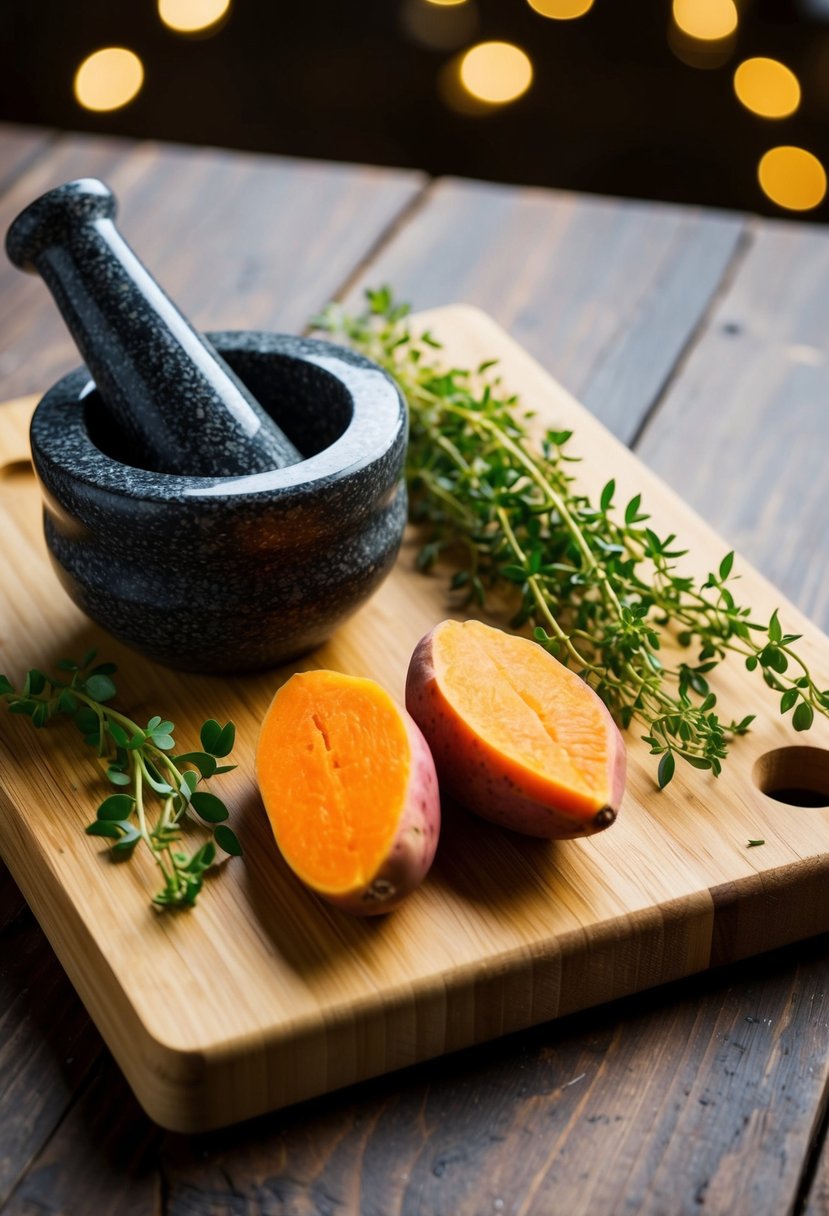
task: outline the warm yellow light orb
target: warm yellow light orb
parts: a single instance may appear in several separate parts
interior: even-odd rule
[[[784,118],[795,112],[800,104],[801,92],[797,77],[788,67],[773,58],[757,57],[743,61],[737,68],[734,75],[734,87],[738,98],[746,108],[763,117],[770,118]]]
[[[726,38],[736,30],[738,22],[738,14],[734,0],[673,0],[673,17],[676,24],[684,33],[693,38],[706,41]]]
[[[827,187],[826,171],[818,158],[804,149],[793,146],[778,146],[766,152],[759,162],[758,176],[761,187],[766,195],[776,204],[789,210],[800,211],[809,210],[819,205],[825,196]]]
[[[158,0],[158,10],[161,21],[171,29],[181,33],[194,33],[203,31],[214,25],[224,17],[230,7],[230,0]]]
[[[459,5],[467,2],[467,0],[426,0],[427,3],[437,6],[444,7],[450,7]]]
[[[460,62],[460,79],[465,89],[476,99],[491,104],[504,104],[515,100],[524,94],[530,86],[533,76],[532,64],[526,53],[514,44],[496,41],[477,44],[465,53]]]
[[[595,0],[528,0],[530,7],[543,17],[560,20],[569,20],[584,16],[593,6]]]
[[[144,76],[144,69],[140,59],[134,52],[122,47],[107,47],[92,53],[79,66],[74,79],[74,92],[77,102],[84,108],[95,111],[110,111],[123,107],[133,100],[142,87]]]

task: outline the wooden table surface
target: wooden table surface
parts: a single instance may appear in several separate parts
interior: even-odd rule
[[[412,172],[298,161],[0,127],[0,229],[39,192],[74,176],[102,176],[121,198],[121,228],[194,322],[204,328],[258,327],[296,331],[331,297],[356,303],[363,288],[388,282],[418,309],[459,300],[480,305],[824,629],[829,627],[829,499],[825,491],[829,381],[829,230],[801,223],[448,179],[433,180]],[[590,1011],[215,1134],[196,1138],[163,1133],[142,1114],[17,890],[4,870],[0,876],[0,1210],[5,1216],[59,1212],[95,1216],[437,1216],[725,1213],[829,1213],[829,1158],[825,1123],[829,1077],[829,943],[823,938]],[[78,360],[45,288],[0,262],[0,399],[41,390]]]

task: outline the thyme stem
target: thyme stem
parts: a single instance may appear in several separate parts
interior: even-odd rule
[[[570,432],[548,430],[539,444],[530,437],[520,401],[505,392],[491,362],[476,369],[450,368],[441,361],[440,345],[429,332],[416,334],[408,325],[408,309],[385,288],[367,293],[367,308],[355,316],[332,304],[315,324],[383,365],[397,380],[409,404],[410,430],[407,471],[412,517],[427,530],[418,563],[426,570],[441,559],[454,561],[451,590],[482,606],[492,591],[512,594],[514,627],[529,626],[540,645],[581,674],[598,692],[624,728],[635,719],[645,725],[643,737],[658,760],[659,786],[671,780],[677,758],[718,775],[732,738],[747,731],[755,715],[721,721],[708,677],[730,652],[763,679],[797,732],[809,728],[816,714],[829,715],[829,690],[821,691],[793,647],[799,636],[784,633],[776,611],[766,623],[754,620],[750,608],[738,605],[731,591],[733,553],[727,553],[702,585],[679,571],[676,537],[655,534],[638,495],[617,509],[614,480],[607,482],[596,504],[579,490],[571,473]],[[685,649],[679,663],[664,664],[661,643],[669,640]]]

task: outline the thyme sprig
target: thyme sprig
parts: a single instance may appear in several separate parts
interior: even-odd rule
[[[661,788],[673,778],[677,759],[719,775],[731,738],[746,733],[755,715],[721,721],[708,677],[729,652],[738,655],[779,698],[780,714],[791,714],[795,731],[808,730],[816,713],[829,715],[829,690],[821,690],[793,647],[800,635],[785,632],[776,610],[765,623],[753,619],[752,609],[739,605],[732,591],[734,554],[728,552],[701,585],[676,565],[685,554],[674,535],[657,535],[638,495],[617,505],[615,480],[607,481],[596,503],[577,488],[571,472],[570,430],[548,430],[539,444],[529,436],[527,413],[516,396],[506,393],[490,361],[473,370],[446,367],[433,334],[410,329],[408,305],[396,302],[388,288],[367,292],[367,309],[353,316],[334,303],[313,324],[379,363],[395,377],[409,403],[410,425],[407,472],[413,519],[429,529],[418,563],[426,571],[442,556],[456,561],[451,588],[482,607],[492,592],[510,588],[518,601],[512,625],[532,627],[535,639],[592,685],[624,728],[635,720],[645,726],[644,740],[659,759],[657,777]],[[662,639],[667,628],[689,657],[678,661],[664,657]]]
[[[118,789],[99,804],[95,820],[86,827],[87,834],[112,840],[111,855],[116,861],[130,858],[140,841],[148,846],[164,882],[152,901],[160,907],[193,906],[202,887],[204,874],[217,860],[217,846],[225,855],[241,855],[239,841],[227,825],[228,809],[214,793],[196,788],[205,780],[237,766],[217,763],[232,751],[236,729],[231,721],[223,726],[213,719],[205,721],[200,731],[201,750],[175,754],[174,724],[155,714],[143,727],[108,704],[117,693],[112,677],[117,669],[113,663],[94,664],[97,652],[90,650],[79,663],[65,658],[56,664],[61,675],[47,675],[37,669],[30,670],[18,691],[7,677],[0,675],[0,697],[11,713],[28,716],[39,729],[58,716],[71,717],[86,743],[95,749],[107,780]],[[185,821],[188,816],[210,830],[213,836],[188,854],[181,846]],[[148,799],[152,795],[161,805],[155,821],[151,822]]]

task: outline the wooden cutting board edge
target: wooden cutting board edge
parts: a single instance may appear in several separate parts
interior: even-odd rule
[[[623,916],[597,924],[591,931],[588,957],[584,955],[586,936],[580,929],[545,943],[541,948],[512,950],[491,958],[485,976],[475,964],[456,968],[447,981],[428,980],[385,990],[382,1002],[346,1000],[326,1021],[324,1081],[315,1084],[296,1070],[296,1061],[305,1055],[303,1041],[319,1051],[319,1020],[313,1015],[282,1026],[268,1036],[245,1035],[212,1044],[208,1053],[159,1040],[130,1004],[65,889],[57,882],[48,894],[34,867],[29,871],[19,860],[38,851],[45,865],[50,861],[35,832],[13,848],[7,836],[1,843],[9,870],[36,916],[60,962],[146,1113],[166,1130],[191,1134],[205,1132],[451,1052],[473,1046],[597,1005],[706,970],[710,966],[717,908],[708,889],[644,911],[634,918]],[[353,1075],[349,1066],[357,1057],[357,1039],[373,1031],[377,1035],[410,1043],[391,1068],[385,1058]],[[659,977],[643,984],[642,975],[659,955]],[[0,806],[7,821],[8,799],[0,789]],[[582,994],[562,1004],[562,992]],[[624,958],[620,974],[620,944]]]
[[[485,977],[474,964],[456,969],[447,983],[429,981],[385,991],[381,1005],[344,1000],[336,1018],[327,1018],[325,1043],[329,1056],[319,1073],[323,1083],[310,1083],[295,1066],[308,1049],[319,1051],[319,1023],[313,1016],[283,1026],[267,1037],[247,1035],[212,1044],[209,1054],[156,1039],[125,996],[64,889],[55,883],[50,901],[41,882],[17,863],[37,839],[34,835],[17,850],[3,845],[9,868],[83,1002],[147,1114],[164,1129],[184,1133],[202,1133],[451,1052],[473,1046],[614,1000],[829,931],[829,910],[824,897],[829,877],[829,857],[813,867],[805,888],[800,867],[786,866],[751,880],[703,890],[631,916],[612,919],[592,927],[586,955],[584,932],[577,930],[534,950],[521,949],[492,957]],[[373,1069],[350,1069],[358,1054],[358,1039],[371,1034],[411,1043],[391,1068],[384,1056]],[[757,904],[773,899],[777,930],[773,939],[757,937]],[[816,930],[813,909],[827,908]],[[0,790],[4,819],[8,803]],[[70,949],[74,935],[82,948]]]

